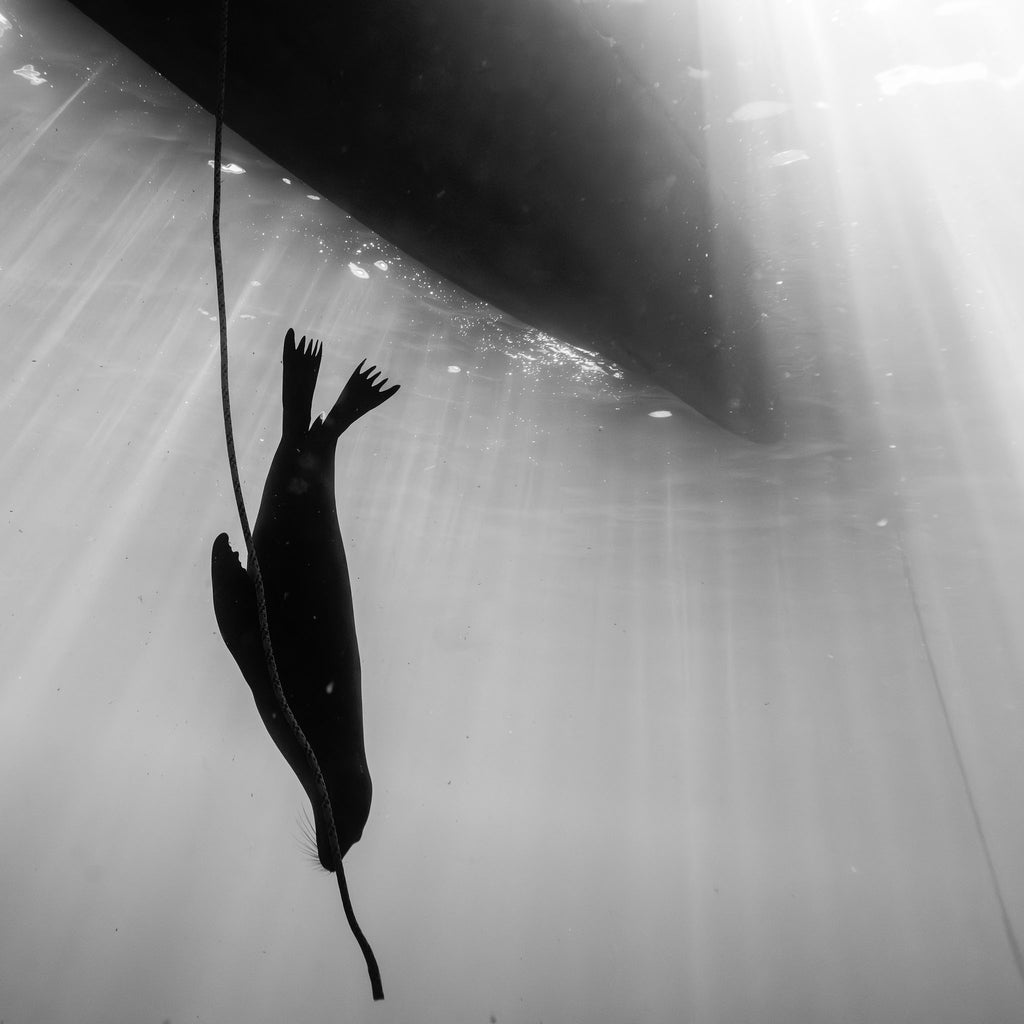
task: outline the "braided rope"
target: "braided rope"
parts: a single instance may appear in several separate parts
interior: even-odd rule
[[[329,842],[340,893],[347,920],[366,961],[374,1001],[383,999],[382,981],[375,957],[355,918],[344,873],[339,839],[327,786],[312,747],[292,711],[284,693],[272,647],[264,586],[242,492],[233,435],[229,387],[226,307],[220,227],[222,139],[226,88],[228,0],[222,0],[217,104],[214,153],[214,181],[212,225],[217,292],[220,347],[220,380],[225,437],[234,497],[248,556],[248,570],[254,584],[263,650],[275,697],[287,724],[304,753],[314,779],[328,831]]]

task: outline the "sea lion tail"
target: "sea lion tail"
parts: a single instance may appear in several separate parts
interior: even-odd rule
[[[373,952],[355,917],[348,890],[343,865],[338,861],[336,875],[339,889],[346,917],[355,938],[364,956],[371,984],[372,995],[375,1001],[383,1000],[384,996],[380,971]]]
[[[324,421],[324,429],[330,434],[337,437],[360,417],[385,401],[399,390],[400,384],[383,389],[389,378],[377,379],[382,375],[375,365],[363,370],[365,358],[354,371],[339,397]]]
[[[322,354],[322,347],[320,343],[311,339],[307,344],[305,335],[296,346],[294,330],[289,328],[285,337],[283,349],[282,401],[283,411],[283,437],[288,438],[305,435],[309,427],[312,402]]]

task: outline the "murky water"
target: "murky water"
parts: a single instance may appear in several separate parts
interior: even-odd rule
[[[0,1017],[7,1024],[168,1021],[763,1022],[1011,1022],[1024,1016],[1024,988],[1012,947],[1024,934],[1021,465],[1024,16],[1011,2],[717,5],[705,11],[705,53],[678,81],[700,84],[711,164],[763,257],[759,290],[788,404],[789,440],[766,448],[732,438],[651,385],[508,319],[422,270],[235,136],[226,147],[223,216],[236,439],[251,513],[279,433],[279,342],[289,325],[325,341],[317,408],[328,406],[360,357],[380,363],[404,390],[344,437],[338,459],[338,503],[355,586],[374,805],[365,835],[346,860],[355,908],[380,960],[388,1000],[376,1008],[331,880],[302,853],[301,790],[268,739],[212,619],[208,563],[211,539],[225,528],[239,545],[220,420],[210,227],[212,119],[57,0],[0,0],[0,480],[3,486],[0,729]]]

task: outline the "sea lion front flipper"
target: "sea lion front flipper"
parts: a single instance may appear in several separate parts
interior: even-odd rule
[[[213,610],[224,642],[255,694],[258,689],[269,692],[271,688],[259,632],[259,616],[256,610],[256,590],[236,552],[232,551],[226,534],[221,534],[213,543],[213,550],[210,560],[210,574],[213,581]]]
[[[338,436],[361,416],[380,405],[399,390],[400,386],[396,384],[384,390],[388,378],[377,381],[381,374],[374,365],[364,371],[365,358],[352,374],[344,389],[324,421],[323,426],[328,433]]]
[[[231,549],[227,535],[223,532],[214,540],[211,563],[215,615],[224,642],[235,659],[252,692],[258,709],[264,721],[277,712],[277,705],[263,647],[254,584],[240,563],[239,555]]]
[[[255,587],[247,572],[241,567],[239,555],[231,549],[226,532],[222,533],[214,540],[211,563],[215,615],[223,639],[242,672],[253,694],[258,710],[270,729],[268,718],[277,715],[278,706],[266,661],[257,607]],[[280,747],[281,741],[271,728],[272,734]],[[282,752],[290,759],[289,753],[282,748]]]
[[[255,587],[247,572],[241,567],[239,555],[231,549],[227,535],[223,532],[214,540],[211,563],[215,615],[222,637],[248,684],[264,726],[306,790],[312,805],[319,835],[322,828],[322,814],[315,785],[311,779],[305,752],[288,724],[277,699],[267,666],[257,608]]]

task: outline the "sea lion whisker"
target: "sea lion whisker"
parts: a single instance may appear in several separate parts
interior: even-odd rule
[[[296,820],[300,833],[298,844],[303,853],[317,869],[324,870],[319,858],[315,834],[315,829],[307,808],[303,806]]]

